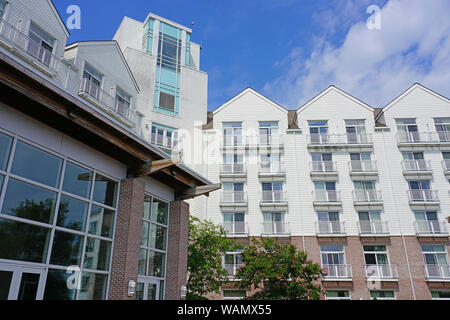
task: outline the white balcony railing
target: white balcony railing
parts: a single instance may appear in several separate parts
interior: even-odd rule
[[[259,168],[260,174],[281,174],[285,172],[284,166],[284,162],[280,161],[276,161],[272,162],[260,162],[259,164]]]
[[[366,203],[379,202],[383,201],[382,199],[382,195],[381,191],[377,190],[357,190],[353,192],[355,202],[362,202]]]
[[[427,144],[431,143],[435,144],[446,143],[450,142],[450,134],[444,131],[439,131],[437,132],[402,132],[397,134],[399,144],[420,144],[427,143]]]
[[[323,265],[323,269],[326,273],[327,275],[325,279],[329,280],[332,279],[352,279],[352,266],[350,265],[346,265],[343,264],[339,265]]]
[[[309,145],[366,145],[373,144],[372,138],[372,134],[359,134],[355,133],[341,134],[336,134],[318,133],[316,134],[312,134],[308,135],[308,139]]]
[[[221,167],[221,174],[246,174],[246,165],[243,163],[229,163],[227,164],[222,164]]]
[[[282,135],[272,135],[266,134],[264,135],[258,135],[258,144],[263,146],[266,145],[274,145],[272,146],[282,145],[283,143]]]
[[[377,172],[378,170],[376,161],[364,160],[354,160],[350,162],[350,172],[355,173]]]
[[[224,222],[224,228],[229,235],[247,235],[248,233],[248,225],[246,222],[242,221],[238,221],[236,222]]]
[[[388,222],[376,221],[360,221],[358,222],[358,226],[359,234],[362,235],[380,235],[389,234]]]
[[[261,203],[267,204],[276,203],[283,203],[287,202],[287,193],[283,191],[262,191],[261,196]]]
[[[86,94],[89,98],[94,99],[96,103],[122,117],[134,123],[135,121],[135,111],[131,110],[131,106],[126,106],[123,104],[119,103],[117,99],[112,95],[88,79],[83,77],[81,84],[80,90],[80,94]]]
[[[178,150],[178,143],[179,145],[178,139],[173,138],[163,134],[161,134],[155,133],[157,134],[152,134],[150,135],[150,139],[151,143],[161,147],[166,148],[172,150]]]
[[[365,272],[367,280],[394,280],[398,278],[398,274],[396,265],[365,265]]]
[[[425,275],[427,280],[435,280],[446,281],[450,281],[450,266],[448,265],[428,264],[429,265],[425,265]]]
[[[224,204],[247,204],[247,196],[246,192],[242,191],[226,192],[225,190],[222,194],[221,199],[221,203]]]
[[[319,203],[334,203],[341,202],[341,193],[340,191],[332,190],[319,190],[313,192],[314,202]]]
[[[34,61],[35,61],[46,68],[52,73],[55,74],[57,73],[62,60],[62,58],[58,57],[42,47],[41,45],[33,40],[27,35],[15,27],[11,25],[6,21],[0,18],[0,39],[7,42],[10,46],[29,57]]]
[[[447,235],[449,234],[447,225],[449,224],[445,221],[443,222],[436,220],[424,220],[422,221],[416,221],[414,224],[417,235]]]
[[[239,264],[235,263],[237,264],[224,264],[224,269],[229,273],[227,274],[231,277],[237,276],[236,275],[239,270],[243,265],[244,264]]]
[[[406,160],[402,161],[404,172],[418,172],[431,171],[431,161],[427,161],[422,159],[423,160]]]
[[[442,163],[443,168],[446,173],[450,172],[450,160],[446,159],[447,160],[443,160]]]
[[[263,222],[262,225],[262,234],[265,235],[285,235],[290,234],[289,225],[289,223],[280,221],[277,221],[273,222]]]
[[[336,162],[328,161],[312,161],[311,164],[311,172],[314,173],[326,173],[337,172],[337,164]]]
[[[345,230],[345,222],[335,221],[319,221],[317,222],[316,223],[316,230],[318,235],[342,235],[346,233]]]
[[[431,202],[439,202],[438,194],[436,190],[424,189],[415,189],[413,190],[409,190],[408,193],[410,202],[422,202],[426,203]]]
[[[226,146],[232,146],[236,147],[239,146],[243,146],[243,136],[241,135],[226,135],[224,136],[223,145]]]

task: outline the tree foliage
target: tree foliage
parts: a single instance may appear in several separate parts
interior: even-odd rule
[[[253,285],[257,293],[248,299],[263,300],[319,300],[324,296],[325,292],[320,285],[320,281],[326,274],[319,265],[309,260],[306,253],[297,250],[295,246],[276,243],[274,239],[253,239],[250,245],[245,248],[242,254],[242,262],[243,266],[237,272],[236,278],[240,279],[240,286],[243,290]]]
[[[233,249],[233,242],[226,238],[226,232],[222,226],[215,225],[210,221],[201,221],[197,218],[191,217],[190,221],[189,232],[188,261],[188,279],[187,283],[188,299],[198,299],[208,293],[214,292],[219,293],[221,286],[228,282],[228,274],[222,264],[222,259],[225,253]]]

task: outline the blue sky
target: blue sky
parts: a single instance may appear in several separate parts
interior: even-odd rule
[[[243,1],[227,0],[156,0],[150,1],[140,0],[118,1],[96,0],[53,0],[64,21],[68,16],[65,9],[72,4],[80,5],[82,15],[82,30],[71,30],[70,41],[111,39],[124,15],[141,21],[151,12],[187,26],[194,22],[192,41],[202,44],[201,69],[209,73],[209,110],[214,109],[249,86],[288,108],[297,108],[333,83],[375,107],[382,107],[415,82],[420,82],[443,94],[449,94],[450,49],[449,0],[249,0]],[[367,30],[368,6],[374,4],[381,8],[382,30]]]

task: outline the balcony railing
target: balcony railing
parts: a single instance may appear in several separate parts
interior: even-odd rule
[[[242,266],[244,265],[242,264],[224,264],[224,268],[228,273],[229,276],[234,277]]]
[[[437,191],[428,189],[417,189],[413,190],[409,190],[408,193],[410,201],[411,202],[420,202],[424,203],[435,202],[439,202],[438,194]]]
[[[6,21],[0,18],[0,39],[5,41],[12,47],[22,53],[26,55],[49,70],[53,74],[57,73],[62,60],[62,58],[56,56],[45,49],[38,43],[33,40],[27,35],[15,27],[11,25]]]
[[[318,191],[313,191],[314,202],[319,203],[334,203],[341,202],[341,193],[340,191],[330,190],[322,190]]]
[[[402,162],[403,168],[405,173],[412,172],[422,172],[431,171],[431,161],[421,160],[405,160],[403,161]]]
[[[448,265],[428,264],[429,265],[425,265],[425,275],[427,280],[449,281],[450,281],[450,266]]]
[[[262,225],[262,234],[265,235],[286,235],[290,234],[289,225],[289,223],[280,221],[276,221],[278,222],[263,222]]]
[[[336,134],[318,133],[316,134],[312,134],[308,135],[308,139],[309,145],[364,145],[373,144],[372,135],[368,134],[358,134],[354,133],[342,134]]]
[[[247,204],[247,195],[246,193],[242,191],[227,192],[223,191],[221,198],[221,203],[224,204]]]
[[[283,143],[282,135],[258,135],[258,144],[261,145],[282,145]]]
[[[353,192],[354,198],[354,202],[357,203],[361,202],[368,203],[382,202],[382,195],[381,191],[377,190],[357,190]]]
[[[388,222],[376,221],[360,221],[358,222],[358,226],[359,234],[362,235],[384,235],[389,234]]]
[[[264,174],[268,175],[273,174],[280,174],[285,173],[284,164],[281,160],[280,162],[260,162],[259,165],[259,170],[260,174]]]
[[[346,265],[340,264],[342,265],[324,265],[323,268],[327,275],[325,279],[329,280],[332,279],[352,279],[352,266],[350,265]]]
[[[364,160],[355,160],[350,162],[350,172],[353,173],[365,173],[378,172],[377,163],[376,161]]]
[[[265,204],[280,203],[286,203],[287,201],[287,193],[283,191],[262,191],[261,196],[261,203]]]
[[[311,172],[314,173],[328,173],[337,172],[337,166],[336,162],[328,161],[314,161],[312,162],[311,163]]]
[[[237,221],[239,222],[224,222],[224,228],[226,231],[228,235],[248,235],[248,225],[246,222],[242,221]]]
[[[396,265],[366,265],[365,268],[365,272],[367,280],[394,280],[398,279],[398,274]]]
[[[345,230],[345,222],[335,221],[318,221],[320,222],[316,222],[316,230],[318,235],[342,235],[346,233]]]
[[[233,147],[244,146],[243,140],[243,136],[241,135],[226,135],[224,136],[223,145],[226,146],[231,146]]]
[[[450,171],[450,160],[447,160],[447,159],[443,161],[442,164],[444,171],[444,172],[449,173]]]
[[[427,143],[425,144],[435,143],[439,144],[440,143],[450,143],[450,136],[448,132],[442,131],[437,132],[402,132],[397,134],[399,144],[420,144]]]
[[[243,163],[230,163],[228,164],[222,164],[221,167],[221,174],[225,174],[229,175],[234,174],[245,174],[247,173],[245,164]]]
[[[178,140],[167,136],[168,135],[156,134],[151,134],[150,137],[150,142],[154,144],[161,147],[173,150],[178,150],[178,144],[179,144]]]
[[[436,220],[425,220],[423,221],[416,221],[414,224],[417,235],[447,235],[449,234],[447,225],[449,224],[445,221],[443,222]]]
[[[83,78],[81,83],[80,94],[86,94],[89,98],[93,99],[96,103],[108,110],[112,111],[116,114],[132,122],[135,122],[135,113],[131,110],[131,106],[124,107],[126,106],[119,103],[117,99],[109,93],[88,79]]]

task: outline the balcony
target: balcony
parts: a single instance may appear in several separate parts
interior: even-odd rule
[[[321,180],[336,180],[338,176],[337,166],[337,162],[325,161],[315,161],[311,162],[311,176],[314,181],[314,178],[318,178]]]
[[[447,237],[449,236],[448,225],[447,221],[443,221],[443,222],[436,220],[425,220],[421,221],[417,221],[414,223],[417,236],[427,237],[430,236],[442,236]]]
[[[259,165],[259,177],[262,178],[283,177],[285,176],[285,169],[284,162],[260,162]]]
[[[382,205],[383,203],[382,195],[381,191],[375,190],[355,190],[357,191],[353,191],[354,200],[354,204],[355,206],[360,205]]]
[[[321,190],[317,191],[313,191],[314,206],[338,206],[342,205],[341,197],[341,193],[340,191],[332,190]]]
[[[117,99],[109,93],[88,79],[83,78],[81,84],[79,95],[91,103],[95,105],[106,112],[125,123],[127,126],[131,127],[135,124],[136,120],[136,116],[135,111],[131,110],[131,106],[125,107],[123,104],[119,103]]]
[[[234,278],[239,270],[243,265],[244,264],[239,264],[235,263],[237,264],[224,264],[224,269],[228,272],[228,276],[231,278]]]
[[[358,134],[354,133],[342,134],[336,134],[318,133],[316,134],[311,134],[307,136],[308,142],[308,147],[342,147],[357,146],[372,147],[373,145],[372,135],[368,134]]]
[[[0,45],[1,45],[10,51],[19,56],[50,77],[54,77],[57,75],[60,64],[61,64],[62,58],[56,56],[45,49],[38,43],[33,40],[24,33],[4,20],[0,18]]]
[[[444,174],[448,177],[450,177],[450,160],[444,160],[442,163],[443,168],[444,170]]]
[[[448,265],[428,264],[430,265],[425,265],[425,276],[428,282],[429,281],[450,281],[450,266]]]
[[[242,191],[227,192],[223,191],[221,195],[221,201],[220,205],[222,206],[241,207],[246,207],[248,203],[247,196],[246,192]]]
[[[409,201],[410,205],[438,205],[439,203],[438,192],[434,190],[426,189],[415,189],[413,190],[408,190]]]
[[[244,141],[244,139],[242,135],[225,135],[223,141],[223,147],[227,148],[232,147],[232,148],[243,147],[245,146]]]
[[[384,236],[389,236],[390,232],[389,233],[388,222],[376,221],[359,221],[358,224],[358,230],[361,237],[365,237]]]
[[[317,236],[344,236],[346,235],[345,228],[345,222],[335,221],[318,221],[320,222],[316,222],[316,228]]]
[[[258,145],[261,146],[279,146],[283,145],[283,136],[281,135],[258,135]]]
[[[421,146],[419,147],[428,146],[433,146],[450,145],[450,137],[448,133],[443,131],[441,132],[406,132],[398,133],[397,136],[398,144],[400,147],[404,146],[408,147]]]
[[[349,165],[350,169],[350,175],[353,176],[360,178],[361,177],[368,176],[372,177],[378,175],[377,161],[361,160],[358,161],[354,160],[355,161],[350,161]]]
[[[243,163],[230,163],[226,164],[221,164],[220,175],[222,177],[246,177],[247,173],[247,169],[245,164]]]
[[[431,161],[427,161],[422,159],[420,160],[406,160],[402,161],[403,172],[404,176],[408,178],[409,177],[416,179],[426,178],[433,174],[433,172],[431,166]]]
[[[289,236],[290,234],[289,223],[284,222],[280,221],[275,221],[277,222],[263,222],[262,225],[262,236]]]
[[[346,265],[340,264],[342,265],[325,265],[324,264],[323,269],[327,274],[325,278],[326,281],[337,281],[351,281],[352,279],[352,266],[350,265]]]
[[[224,228],[229,236],[242,236],[244,237],[248,236],[248,225],[246,222],[242,221],[239,221],[235,222],[224,222]]]
[[[398,274],[396,265],[365,265],[365,269],[366,279],[369,281],[397,281],[398,277]]]
[[[261,194],[261,200],[260,205],[264,207],[265,206],[270,206],[268,207],[277,206],[287,206],[288,202],[287,201],[287,193],[283,191],[262,191]]]
[[[167,149],[173,152],[175,151],[179,151],[179,150],[178,143],[179,145],[178,139],[175,139],[170,137],[166,135],[158,134],[151,134],[150,137],[150,142],[164,149]]]

